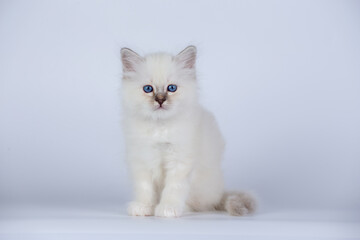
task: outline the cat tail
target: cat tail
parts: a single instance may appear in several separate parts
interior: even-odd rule
[[[256,209],[257,205],[255,197],[248,193],[230,191],[232,192],[225,192],[220,202],[216,207],[216,210],[223,211],[227,211],[230,215],[237,216],[241,216],[249,214],[252,214]]]

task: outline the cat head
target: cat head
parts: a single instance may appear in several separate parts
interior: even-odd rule
[[[121,56],[123,67],[123,71],[122,92],[124,107],[133,114],[140,115],[147,118],[158,119],[171,117],[185,112],[197,104],[197,93],[195,64],[196,60],[196,48],[193,46],[189,46],[175,56],[165,53],[158,53],[150,54],[144,57],[127,48],[121,49]]]

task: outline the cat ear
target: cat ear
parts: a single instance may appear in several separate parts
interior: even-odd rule
[[[183,68],[191,69],[195,68],[197,50],[195,46],[188,46],[175,57],[176,61],[183,66]]]
[[[121,51],[121,58],[124,72],[135,72],[136,68],[136,66],[143,62],[144,60],[142,57],[135,52],[128,48],[122,48]]]

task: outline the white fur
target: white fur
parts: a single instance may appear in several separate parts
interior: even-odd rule
[[[220,164],[224,148],[224,142],[216,122],[212,114],[199,105],[197,97],[197,86],[195,70],[196,47],[190,46],[176,56],[163,53],[157,53],[142,57],[129,49],[122,49],[123,72],[122,91],[124,113],[124,129],[127,146],[127,158],[134,184],[135,199],[128,207],[129,214],[141,216],[152,215],[167,217],[181,216],[185,210],[200,211],[213,210],[224,201],[223,178]],[[154,100],[154,94],[160,92],[167,93],[167,100],[163,103],[164,109],[158,109],[159,103]],[[173,93],[166,91],[168,84],[177,84],[177,91]],[[151,93],[146,93],[142,90],[144,85],[151,85],[155,90]]]

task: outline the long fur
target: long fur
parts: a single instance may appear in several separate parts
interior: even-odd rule
[[[220,164],[224,150],[224,141],[213,115],[200,106],[198,100],[196,74],[195,68],[196,50],[195,46],[190,46],[175,56],[164,53],[155,53],[143,57],[129,49],[125,48],[121,51],[123,66],[122,92],[124,115],[124,129],[126,141],[127,158],[134,184],[134,201],[129,204],[128,211],[129,215],[144,216],[153,215],[165,217],[181,216],[186,211],[226,210],[232,215],[242,215],[253,212],[255,205],[255,201],[250,195],[243,193],[224,193],[223,178]],[[161,108],[154,96],[158,93],[166,94],[167,97]],[[177,91],[172,93],[166,90],[169,84],[177,84]],[[151,85],[155,91],[146,94],[143,90],[144,85]]]

